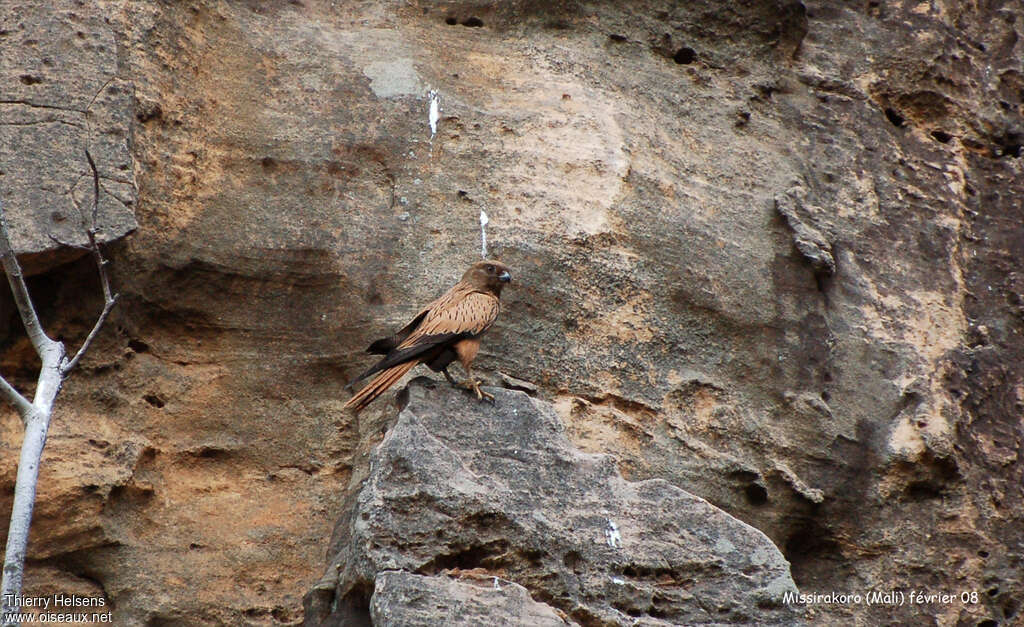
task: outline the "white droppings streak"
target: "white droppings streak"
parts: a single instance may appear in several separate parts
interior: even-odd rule
[[[485,212],[481,209],[479,220],[480,220],[481,236],[481,246],[482,258],[487,258],[487,252],[486,227],[489,222],[489,218]]]
[[[617,524],[608,518],[607,522],[607,526],[605,530],[606,540],[608,545],[613,548],[621,548],[621,537]]]
[[[439,95],[436,90],[430,90],[428,95],[430,100],[429,109],[429,115],[428,119],[431,132],[431,141],[437,133],[437,124],[440,118],[440,106],[439,104],[440,100]]]

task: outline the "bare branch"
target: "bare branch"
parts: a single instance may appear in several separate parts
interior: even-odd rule
[[[86,352],[95,338],[116,303],[118,296],[115,294],[107,300],[101,313],[94,326],[73,358],[66,362],[60,369],[62,376],[66,376],[77,365],[81,358]],[[109,287],[105,286],[105,291],[109,290]]]
[[[12,600],[20,593],[24,574],[24,563],[27,553],[29,531],[34,508],[40,463],[52,411],[52,402],[58,390],[55,389],[47,407],[43,408],[32,407],[26,421],[25,434],[20,456],[3,565],[3,576],[0,585],[1,611],[5,616],[4,625],[17,625],[17,622],[9,622],[14,612]]]
[[[106,268],[107,261],[103,257],[102,253],[96,239],[96,224],[99,200],[99,177],[97,169],[90,153],[86,149],[86,156],[92,171],[94,192],[92,215],[92,224],[85,227],[89,242],[88,248],[92,251],[97,267],[104,296],[104,307],[99,317],[77,353],[68,361],[61,366],[60,371],[62,376],[66,376],[78,363],[90,346],[116,303],[118,295],[112,293]]]
[[[96,240],[98,207],[99,203],[99,177],[97,169],[90,153],[86,149],[86,156],[93,174],[93,180],[94,194],[92,214],[92,223],[86,230],[89,240],[89,245],[93,252],[99,272],[105,300],[105,306],[112,305],[115,298],[112,294],[109,283],[109,279],[105,270],[106,263]]]
[[[0,581],[0,612],[9,617],[13,598],[20,593],[30,525],[35,499],[39,465],[52,412],[53,403],[60,390],[63,379],[58,367],[65,357],[64,344],[50,339],[42,328],[28,292],[21,269],[11,243],[6,218],[0,203],[0,257],[27,334],[42,362],[34,399],[31,404],[4,380],[0,386],[4,396],[14,404],[24,420],[25,432],[19,463],[3,565],[3,575]]]
[[[13,601],[21,590],[31,520],[35,501],[40,462],[55,401],[65,378],[89,348],[116,302],[118,295],[112,294],[103,256],[96,239],[100,185],[98,171],[88,150],[86,156],[92,171],[94,196],[90,224],[79,205],[82,224],[88,238],[88,247],[96,262],[104,295],[104,307],[96,323],[73,358],[69,360],[63,343],[54,341],[45,334],[34,308],[10,239],[6,218],[0,203],[0,260],[7,276],[26,331],[42,361],[34,399],[31,403],[0,376],[0,396],[11,402],[21,414],[25,424],[25,436],[22,446],[0,583],[0,617],[11,616]],[[3,618],[3,625],[17,624]],[[52,236],[52,240],[64,244]]]
[[[0,392],[15,408],[21,416],[24,422],[33,408],[30,402],[19,392],[4,378],[0,375]]]
[[[10,240],[6,219],[0,203],[0,257],[26,330],[42,362],[33,403],[29,402],[0,376],[0,397],[6,398],[17,408],[25,423],[25,434],[19,463],[0,584],[0,618],[13,615],[13,601],[21,590],[31,520],[35,501],[40,462],[55,401],[65,378],[89,348],[116,302],[118,295],[112,294],[103,256],[96,239],[100,185],[98,172],[90,153],[85,153],[92,171],[94,196],[90,225],[85,213],[77,203],[88,240],[88,247],[96,262],[104,294],[104,307],[96,323],[73,358],[69,360],[63,343],[51,340],[42,328],[32,303]],[[17,624],[2,618],[3,625]]]
[[[8,227],[3,206],[0,200],[0,258],[11,288],[13,296],[27,333],[37,353],[45,361],[47,354],[51,354],[55,350],[58,343],[48,337],[42,327],[28,292],[21,269],[16,257],[10,240]]]
[[[91,219],[92,221],[88,229],[94,232],[96,227],[99,201],[99,178],[97,169],[89,151],[85,150],[86,157],[93,175],[94,195]]]

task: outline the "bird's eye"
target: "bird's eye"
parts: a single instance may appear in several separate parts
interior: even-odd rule
[[[495,269],[496,268],[492,265],[487,265],[485,268],[485,270],[489,273],[494,273]]]

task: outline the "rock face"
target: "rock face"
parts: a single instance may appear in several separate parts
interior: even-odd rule
[[[91,265],[58,252],[46,235],[75,238],[74,213],[52,217],[85,191],[82,146],[91,146],[103,176],[103,216],[134,209],[137,231],[108,250],[120,302],[109,325],[62,394],[43,463],[29,590],[90,589],[109,598],[117,623],[270,624],[303,621],[302,599],[337,553],[325,540],[361,491],[369,455],[395,414],[383,399],[356,419],[341,412],[344,384],[367,364],[362,349],[451,285],[479,252],[478,212],[488,212],[490,253],[515,269],[515,281],[476,364],[496,380],[519,380],[553,405],[571,443],[589,454],[613,453],[627,481],[660,480],[703,499],[763,532],[783,553],[801,592],[977,592],[977,602],[876,605],[812,604],[813,620],[838,624],[1015,622],[1022,613],[1024,346],[1024,158],[1024,2],[712,2],[325,2],[0,2],[0,190],[20,249],[34,254],[32,287],[48,330],[75,344],[102,306]],[[8,299],[1,301],[0,373],[31,391],[35,361]],[[8,501],[22,428],[12,411],[0,417],[0,513]],[[428,126],[428,88],[439,91],[441,107],[436,136]]]
[[[0,167],[0,198],[7,212],[13,245],[17,251],[26,253],[22,260],[27,273],[39,272],[81,255],[76,249],[58,244],[53,240],[80,245],[87,241],[82,224],[82,207],[89,213],[93,200],[92,181],[84,151],[90,149],[101,177],[101,191],[97,221],[99,241],[114,241],[135,229],[136,190],[129,139],[132,129],[132,84],[118,71],[118,42],[106,10],[91,3],[30,1],[1,3],[0,14],[0,152],[4,159]]]
[[[396,423],[369,458],[369,474],[345,519],[335,533],[337,551],[330,570],[338,573],[334,596],[315,599],[326,615],[306,617],[314,623],[347,624],[362,614],[378,625],[407,624],[395,608],[395,587],[409,586],[422,591],[422,581],[396,576],[396,571],[435,578],[447,568],[513,580],[578,624],[630,624],[637,618],[650,625],[725,623],[794,624],[799,614],[782,603],[785,592],[796,593],[787,562],[765,535],[696,497],[659,479],[631,483],[622,479],[611,456],[581,453],[571,446],[551,405],[535,401],[524,393],[494,389],[496,406],[481,405],[449,386],[415,380],[403,394],[408,397]],[[455,608],[439,598],[435,602],[434,625]],[[493,595],[486,587],[474,589],[473,598]],[[524,618],[515,624],[533,624]]]
[[[471,627],[482,624],[515,625],[546,627],[561,626],[567,624],[550,607],[532,600],[526,590],[517,584],[506,582],[495,585],[490,581],[476,585],[453,580],[446,577],[427,577],[400,571],[384,571],[375,579],[370,614],[374,625],[440,626]]]

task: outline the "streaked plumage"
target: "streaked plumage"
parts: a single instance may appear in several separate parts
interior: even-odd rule
[[[479,399],[492,399],[491,395],[481,391],[471,372],[471,366],[479,347],[479,339],[492,325],[500,310],[499,298],[501,290],[511,278],[507,267],[497,261],[485,260],[474,264],[464,273],[461,280],[446,293],[419,311],[412,321],[391,337],[378,340],[371,344],[367,352],[384,356],[381,360],[350,383],[349,387],[372,375],[377,375],[347,402],[345,407],[360,411],[418,364],[424,363],[436,372],[442,372],[451,383],[456,384],[446,369],[457,358],[466,370],[468,379],[461,385],[473,390]]]

